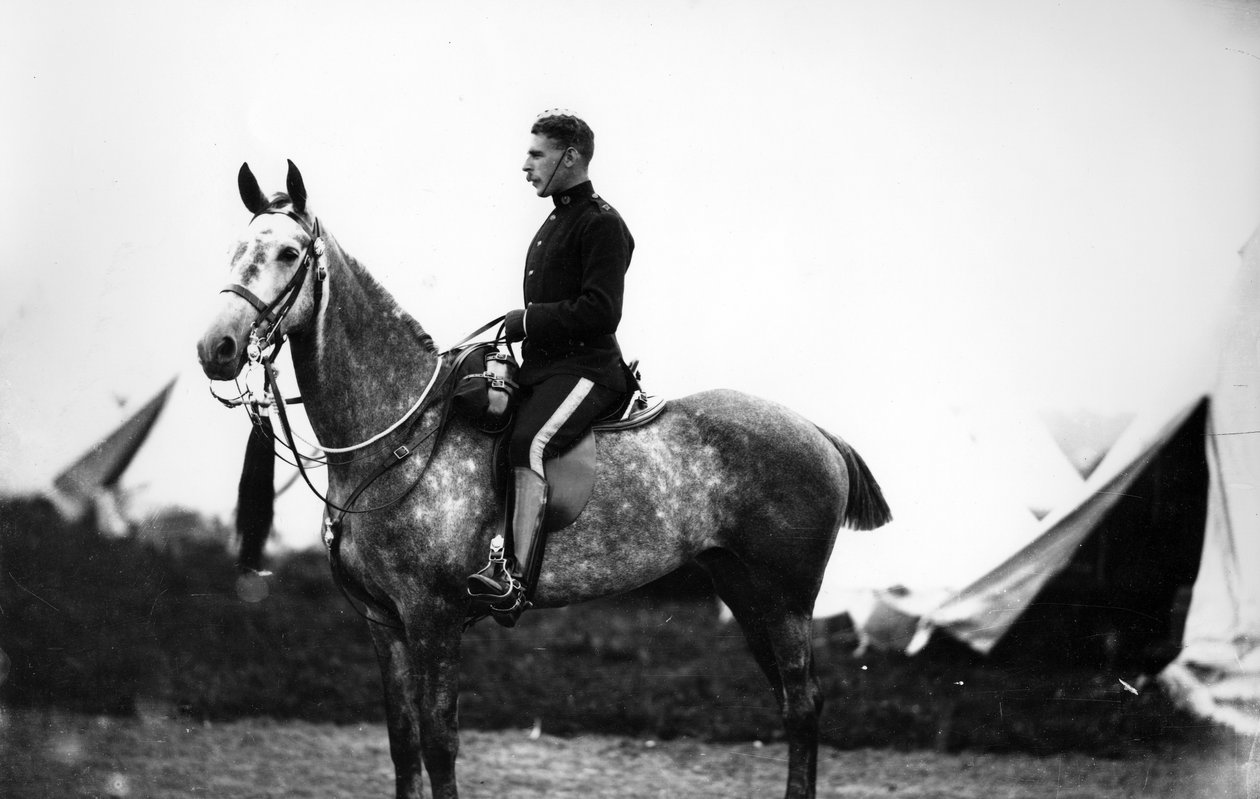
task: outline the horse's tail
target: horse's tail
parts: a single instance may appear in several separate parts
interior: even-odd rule
[[[238,490],[236,529],[239,545],[237,565],[240,569],[257,571],[261,569],[264,546],[272,527],[274,515],[274,466],[275,456],[269,419],[262,416],[261,425],[253,425],[247,444]]]
[[[843,525],[856,530],[873,530],[891,521],[892,517],[890,509],[879,486],[869,468],[859,454],[849,444],[826,430],[819,428],[835,447],[843,458],[848,472],[849,488],[847,503],[842,520]]]

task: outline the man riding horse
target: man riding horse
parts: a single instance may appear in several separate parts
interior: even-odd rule
[[[692,562],[709,572],[716,592],[738,620],[779,705],[788,749],[787,798],[814,799],[822,690],[813,667],[811,615],[839,527],[873,530],[890,520],[889,508],[865,461],[844,440],[782,405],[735,391],[711,390],[677,398],[650,424],[603,435],[600,465],[579,516],[551,532],[549,558],[540,568],[537,512],[548,504],[540,461],[618,393],[616,329],[631,240],[620,220],[585,181],[590,135],[573,119],[554,129],[540,124],[525,171],[557,209],[531,244],[525,279],[527,308],[512,314],[511,335],[525,340],[523,377],[533,392],[519,425],[514,457],[520,486],[512,502],[518,557],[483,574],[476,590],[503,588],[503,619],[514,622],[526,590],[531,607],[557,607],[629,591]],[[331,570],[339,586],[362,602],[380,662],[398,799],[419,799],[426,770],[435,799],[456,799],[460,646],[470,607],[466,585],[500,516],[498,490],[488,468],[495,447],[474,420],[447,413],[455,391],[451,359],[314,214],[300,170],[290,161],[285,191],[266,196],[246,163],[236,176],[241,199],[252,215],[228,265],[229,280],[196,347],[203,371],[212,380],[232,381],[261,368],[284,432],[276,440],[298,460],[271,361],[280,342],[288,341],[294,376],[328,476],[324,532]],[[236,404],[250,406],[255,393],[247,387]]]
[[[615,335],[621,317],[624,279],[634,249],[633,237],[618,212],[595,192],[587,172],[594,153],[594,134],[585,121],[564,111],[546,111],[536,119],[523,171],[539,197],[551,197],[554,207],[528,247],[523,283],[525,308],[510,311],[504,320],[507,342],[523,342],[518,382],[524,388],[508,444],[508,459],[513,473],[507,514],[510,552],[468,577],[468,591],[475,604],[489,611],[503,625],[512,627],[524,608],[539,573],[544,545],[543,521],[549,489],[544,472],[544,460],[561,453],[578,441],[593,422],[614,410],[628,388],[622,354]]]

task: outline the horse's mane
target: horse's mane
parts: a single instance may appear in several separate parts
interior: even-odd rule
[[[389,303],[396,316],[405,322],[421,346],[428,352],[436,352],[437,348],[433,338],[424,330],[419,321],[400,306],[389,291],[353,256],[343,252],[347,263],[361,279],[367,283],[368,288],[384,301]],[[266,211],[278,211],[292,206],[292,198],[286,192],[278,192],[269,199]]]
[[[391,304],[396,317],[406,323],[417,340],[428,353],[436,352],[437,348],[433,339],[423,328],[419,321],[401,307],[385,287],[352,255],[345,253],[346,262],[366,284],[370,291],[374,293],[382,300]]]

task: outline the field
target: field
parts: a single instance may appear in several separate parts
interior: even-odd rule
[[[60,713],[5,711],[0,729],[0,795],[17,799],[67,799],[77,797],[189,798],[352,797],[392,796],[392,776],[386,737],[382,725],[341,725],[259,720],[196,724],[147,712],[128,720]],[[1040,798],[1114,799],[1144,797],[1187,799],[1252,799],[1260,795],[1260,760],[1255,750],[1238,740],[1209,747],[1184,748],[1130,758],[1108,759],[1073,753],[1048,756],[823,749],[820,765],[819,796],[852,799],[895,797],[977,799]],[[666,799],[676,797],[767,797],[781,795],[786,755],[783,745],[752,742],[718,744],[686,739],[667,741],[600,735],[562,737],[514,730],[497,732],[465,731],[460,761],[463,797],[509,797]]]

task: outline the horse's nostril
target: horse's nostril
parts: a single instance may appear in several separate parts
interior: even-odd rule
[[[223,337],[219,342],[214,351],[215,359],[220,362],[231,362],[236,356],[236,345],[234,340],[230,337]]]

